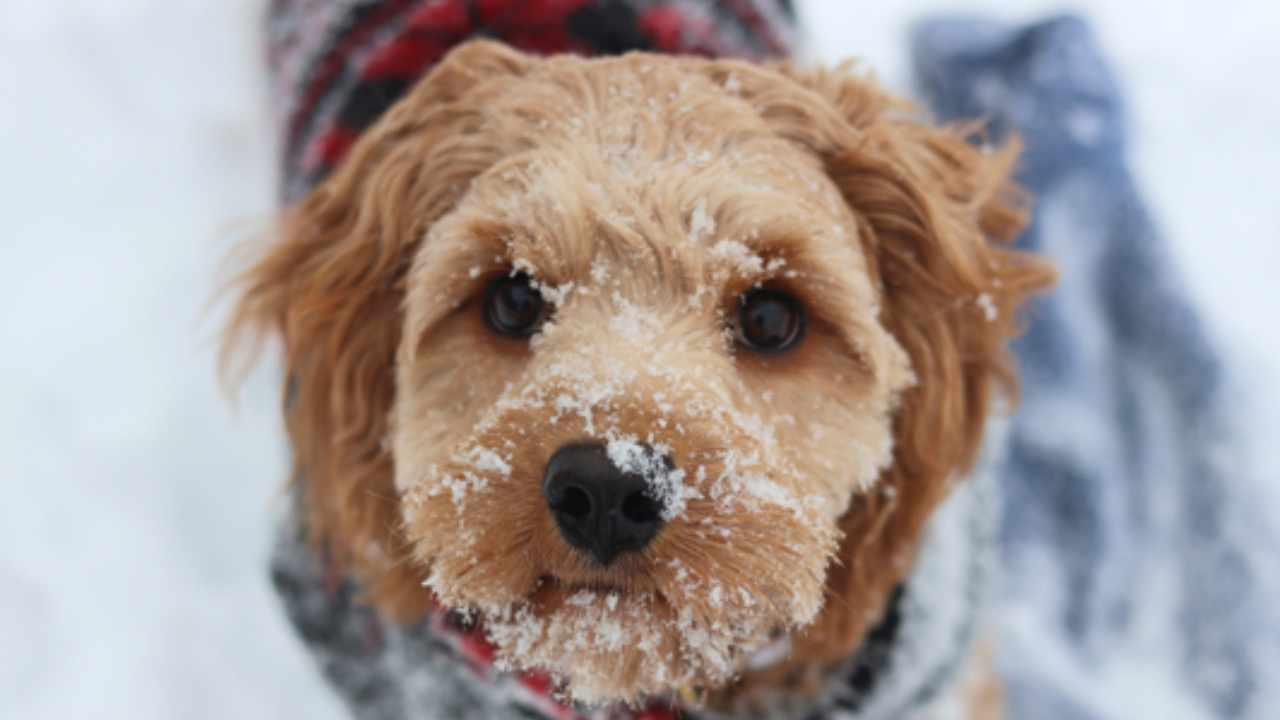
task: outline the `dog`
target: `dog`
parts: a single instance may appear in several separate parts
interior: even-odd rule
[[[287,349],[286,421],[295,456],[293,476],[307,543],[361,588],[360,598],[391,626],[412,627],[444,614],[483,635],[502,669],[545,673],[566,706],[640,709],[656,698],[699,712],[757,716],[827,694],[833,670],[855,656],[895,610],[895,595],[913,571],[931,518],[974,467],[994,403],[1016,400],[1016,378],[1003,343],[1019,330],[1019,307],[1054,281],[1045,260],[1006,247],[1024,223],[1028,198],[1009,181],[1018,150],[977,147],[974,126],[937,128],[851,67],[824,69],[636,53],[613,58],[535,57],[483,39],[458,46],[355,142],[342,166],[284,214],[275,241],[240,275],[227,352],[275,333]],[[967,693],[965,717],[998,717],[996,693],[974,655],[966,662],[980,683],[951,681],[946,692]]]

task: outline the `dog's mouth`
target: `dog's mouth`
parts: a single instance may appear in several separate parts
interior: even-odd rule
[[[551,587],[570,592],[585,591],[603,594],[608,594],[625,592],[626,588],[613,583],[602,580],[577,581],[560,578],[554,575],[547,574],[539,577],[538,582],[538,588]]]
[[[611,597],[616,598],[645,596],[665,602],[665,597],[661,591],[648,585],[635,582],[620,582],[616,580],[601,578],[583,578],[575,579],[563,578],[553,574],[545,574],[540,576],[529,600],[534,606],[544,606],[557,600],[563,601],[586,593],[606,599]]]

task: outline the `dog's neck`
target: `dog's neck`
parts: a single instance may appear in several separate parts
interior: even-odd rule
[[[840,718],[846,720],[911,720],[955,688],[960,671],[971,653],[990,568],[993,477],[988,468],[957,487],[930,522],[915,568],[891,599],[887,612],[856,653],[824,672],[818,693],[806,695],[756,688],[727,715],[698,705],[696,699],[662,698],[640,711],[608,707],[594,710],[573,709],[555,700],[552,680],[539,673],[503,673],[494,669],[492,648],[484,641],[482,629],[456,622],[443,612],[433,612],[420,624],[407,628],[382,620],[373,609],[356,601],[360,591],[353,581],[338,575],[331,564],[317,560],[294,516],[286,520],[273,561],[273,581],[295,626],[355,714],[365,720],[404,720],[433,717],[503,719],[586,720],[756,718]]]

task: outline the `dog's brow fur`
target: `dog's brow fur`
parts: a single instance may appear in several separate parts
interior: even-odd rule
[[[636,699],[681,684],[702,685],[715,705],[733,706],[759,686],[805,688],[828,665],[850,654],[908,569],[926,518],[974,461],[993,389],[1013,394],[1015,382],[1002,346],[1028,293],[1048,286],[1053,272],[1044,262],[999,246],[1021,226],[1023,201],[1007,180],[1016,149],[985,154],[966,143],[967,131],[919,125],[904,106],[853,73],[637,55],[613,59],[533,58],[482,41],[458,48],[359,141],[347,162],[284,217],[279,240],[242,277],[243,295],[228,336],[228,348],[254,332],[280,331],[287,343],[292,396],[285,406],[309,531],[365,583],[369,601],[404,623],[420,618],[431,599],[481,612],[506,664],[551,669],[582,700]],[[650,545],[603,568],[561,540],[538,492],[548,456],[564,443],[585,438],[660,445],[680,469],[678,510]],[[769,356],[734,346],[730,331],[740,294],[761,284],[795,294],[810,317],[804,341],[789,352]],[[484,325],[479,304],[486,282],[517,269],[536,278],[555,313],[533,341],[499,337]],[[792,655],[773,669],[746,672],[742,659],[778,631],[791,633]]]

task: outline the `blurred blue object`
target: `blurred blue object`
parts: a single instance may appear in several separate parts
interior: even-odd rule
[[[1162,717],[1161,705],[1218,718],[1280,718],[1276,697],[1277,599],[1264,597],[1274,573],[1274,535],[1253,498],[1255,477],[1237,463],[1238,435],[1226,368],[1193,307],[1125,165],[1125,118],[1120,93],[1085,22],[1070,15],[1022,28],[971,18],[941,18],[917,25],[911,43],[919,90],[940,120],[986,117],[995,140],[1016,132],[1027,146],[1019,179],[1037,198],[1036,213],[1021,245],[1056,258],[1063,277],[1058,290],[1038,303],[1028,332],[1015,343],[1024,390],[1021,408],[1011,422],[1000,477],[999,554],[1003,574],[993,605],[1000,616],[999,655],[1013,720]],[[1177,699],[1141,682],[1151,667],[1164,668]],[[1114,700],[1131,691],[1131,703]]]

